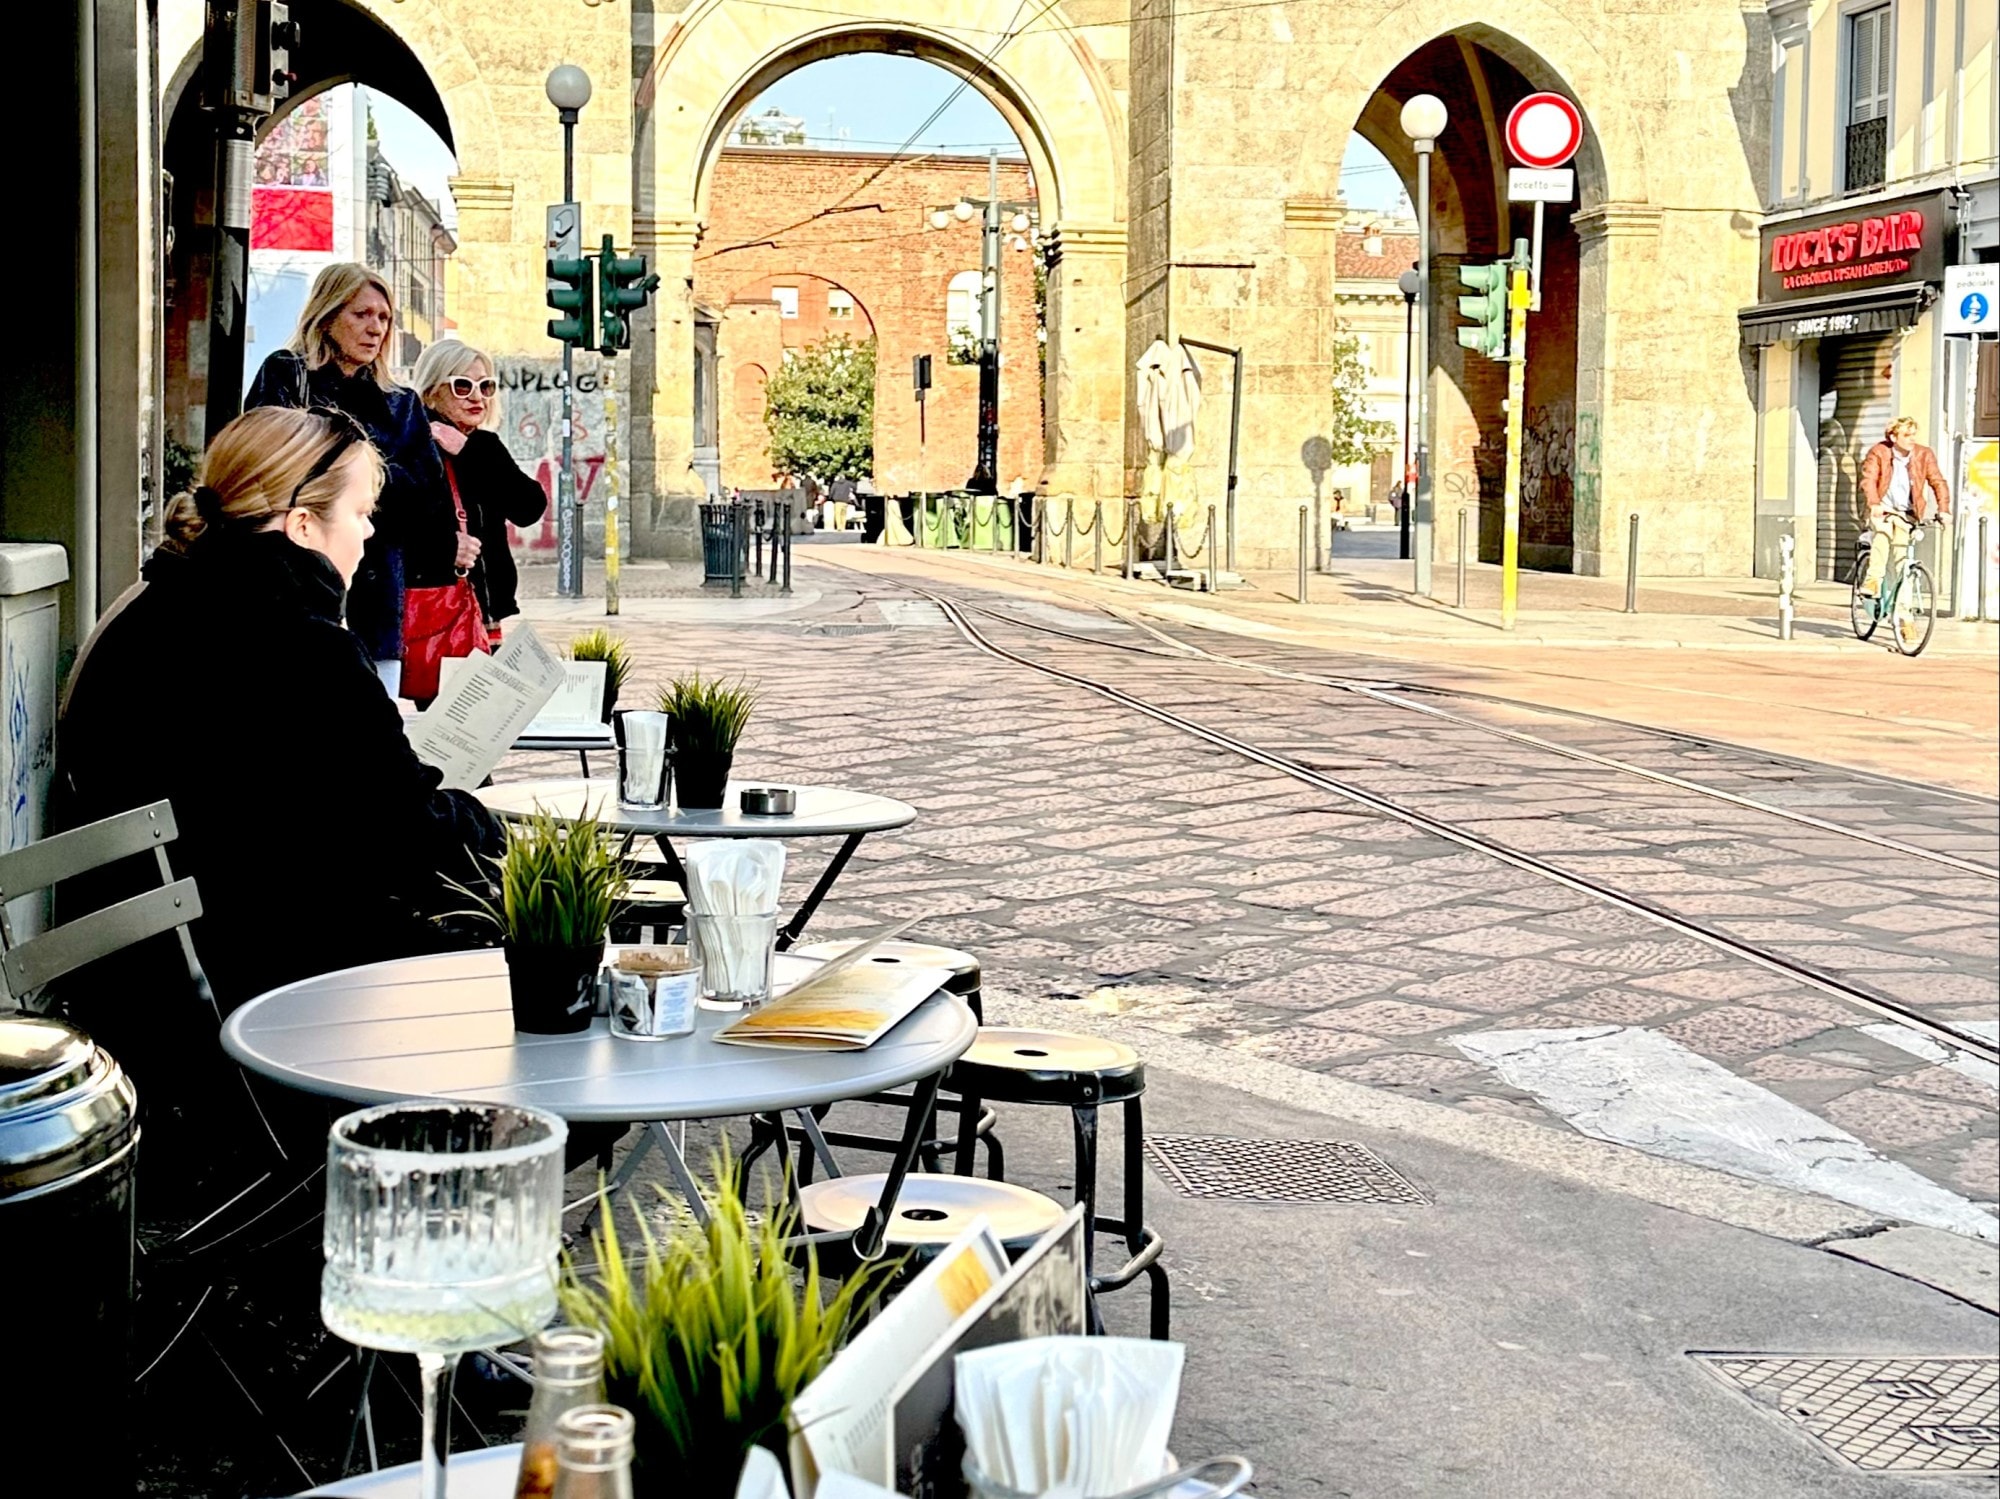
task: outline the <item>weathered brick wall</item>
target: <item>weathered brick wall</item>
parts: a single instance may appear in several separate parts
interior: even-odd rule
[[[971,473],[976,453],[977,365],[951,365],[947,358],[947,294],[953,274],[980,268],[980,219],[934,231],[927,224],[932,207],[987,197],[988,169],[985,158],[932,156],[899,161],[884,153],[732,148],[723,152],[712,185],[706,229],[695,255],[695,299],[725,314],[721,367],[723,483],[760,488],[772,482],[763,443],[761,380],[741,376],[733,365],[772,368],[761,325],[773,317],[742,318],[730,309],[755,303],[774,315],[773,287],[797,288],[799,316],[776,320],[782,348],[798,348],[837,331],[877,340],[878,372],[875,415],[875,482],[887,493],[956,487]],[[1033,249],[1012,250],[1010,230],[1002,249],[1000,483],[1037,483],[1044,464]],[[911,357],[931,353],[934,377],[921,452],[917,409],[911,390]],[[1001,162],[1001,199],[1028,203],[1037,192],[1025,162]],[[857,306],[851,319],[828,319],[827,291],[849,292]]]

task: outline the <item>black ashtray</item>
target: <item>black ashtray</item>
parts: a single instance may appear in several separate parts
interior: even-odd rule
[[[787,787],[746,787],[740,791],[740,807],[743,814],[765,816],[789,815],[796,811],[796,791]]]

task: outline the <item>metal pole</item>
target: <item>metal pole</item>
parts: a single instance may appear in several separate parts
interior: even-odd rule
[[[1101,575],[1103,558],[1103,507],[1101,498],[1094,501],[1093,546],[1093,575]]]
[[[1000,548],[999,543],[1001,528],[1001,498],[996,495],[992,501],[989,528],[989,552],[997,554]],[[1010,528],[1013,523],[1013,512],[1010,504],[1008,515],[1008,521]],[[1014,549],[1010,544],[1009,551]]]
[[[1987,566],[1989,541],[1988,537],[1990,517],[1983,513],[1979,517],[1977,532],[1977,549],[1974,561],[1977,577],[1977,619],[1984,622],[1988,617],[1988,603]]]
[[[1066,498],[1064,502],[1064,532],[1063,565],[1066,570],[1073,568],[1073,559],[1075,531],[1074,524],[1074,500]]]
[[[1170,583],[1172,574],[1175,569],[1175,554],[1176,532],[1173,508],[1171,504],[1164,507],[1165,529],[1165,579]]]
[[[914,544],[919,550],[925,546],[924,535],[927,523],[928,496],[920,490],[915,497],[915,513]]]
[[[1207,533],[1205,550],[1208,562],[1208,590],[1212,596],[1218,591],[1217,526],[1216,506],[1210,505],[1207,509]]]
[[[1406,298],[1406,335],[1404,352],[1406,365],[1402,479],[1402,502],[1399,508],[1399,558],[1408,561],[1412,555],[1412,527],[1415,498],[1411,464],[1412,408],[1415,363],[1414,334],[1416,297]]]
[[[1419,258],[1418,359],[1424,378],[1417,382],[1418,447],[1416,459],[1418,478],[1412,541],[1414,592],[1428,597],[1431,586],[1433,539],[1432,433],[1430,429],[1434,414],[1428,390],[1431,338],[1430,321],[1431,285],[1430,260],[1430,160],[1433,141],[1415,140],[1418,174]]]
[[[774,499],[771,510],[771,521],[769,567],[769,575],[767,581],[772,584],[777,583],[779,568],[779,549],[781,544],[779,527],[781,504],[785,514],[789,515],[790,501],[780,502]]]
[[[1310,532],[1309,507],[1301,503],[1299,507],[1299,532],[1297,594],[1297,601],[1302,604],[1308,603],[1308,556],[1310,549]]]
[[[1504,495],[1501,626],[1506,632],[1514,629],[1517,606],[1520,520],[1520,477],[1522,448],[1528,302],[1530,298],[1525,248],[1518,240],[1509,279],[1510,324],[1508,357],[1507,458]]]
[[[1226,496],[1227,561],[1229,571],[1234,572],[1237,565],[1237,501],[1239,470],[1238,458],[1242,403],[1244,357],[1240,346],[1233,353],[1231,421]]]
[[[792,591],[792,517],[791,502],[786,501],[784,505],[784,555],[782,581],[780,589],[780,594],[789,595]]]
[[[1124,569],[1124,578],[1130,582],[1135,576],[1136,548],[1135,522],[1137,506],[1135,502],[1127,501],[1124,506],[1124,516],[1125,526],[1123,539],[1125,552]]]
[[[561,446],[557,514],[558,577],[557,592],[560,597],[581,598],[583,591],[582,526],[581,508],[576,489],[573,464],[573,345],[566,340],[562,349],[560,432]],[[564,140],[564,203],[574,202],[574,135],[576,111],[561,111]]]
[[[1779,539],[1780,557],[1779,600],[1779,639],[1787,641],[1794,639],[1794,596],[1796,580],[1795,556],[1796,546],[1795,536],[1789,528]]]
[[[602,379],[605,408],[605,458],[602,477],[605,489],[605,580],[607,617],[620,614],[620,479],[617,460],[617,404],[611,363],[607,360]]]
[[[1462,504],[1457,513],[1456,601],[1455,607],[1462,612],[1466,608],[1467,586],[1467,563],[1469,511]]]
[[[998,494],[998,443],[1000,380],[1000,281],[1002,214],[998,193],[997,151],[990,151],[988,195],[982,222],[981,290],[981,339],[976,467],[964,488],[976,494]]]
[[[1962,617],[1964,538],[1963,513],[1951,522],[1952,541],[1949,584],[1947,590],[1950,602],[1948,611],[1950,615]]]
[[[1638,513],[1632,513],[1629,518],[1628,552],[1625,601],[1624,612],[1629,614],[1636,613],[1636,608],[1640,530],[1640,517]]]
[[[730,525],[731,563],[730,576],[732,600],[742,598],[743,568],[747,543],[744,533],[745,507],[739,499],[732,507]]]

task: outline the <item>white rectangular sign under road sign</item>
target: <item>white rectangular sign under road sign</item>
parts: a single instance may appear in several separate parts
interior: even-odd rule
[[[1574,170],[1570,168],[1544,169],[1509,168],[1508,192],[1509,202],[1532,202],[1565,203],[1572,201],[1574,190]]]
[[[1995,310],[2000,301],[2000,263],[1947,266],[1942,300],[1943,332],[1947,335],[1975,335],[2000,333],[2000,313]]]

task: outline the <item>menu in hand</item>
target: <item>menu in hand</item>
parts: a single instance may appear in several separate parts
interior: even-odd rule
[[[866,1049],[953,977],[949,969],[916,966],[874,956],[878,948],[914,925],[914,919],[892,926],[831,959],[757,1009],[746,1014],[715,1033],[714,1041],[730,1044],[827,1051]]]
[[[531,627],[524,626],[510,636],[497,653],[470,658],[441,687],[439,697],[405,725],[418,758],[442,771],[444,789],[472,790],[484,780],[564,680],[563,663],[550,653]]]

